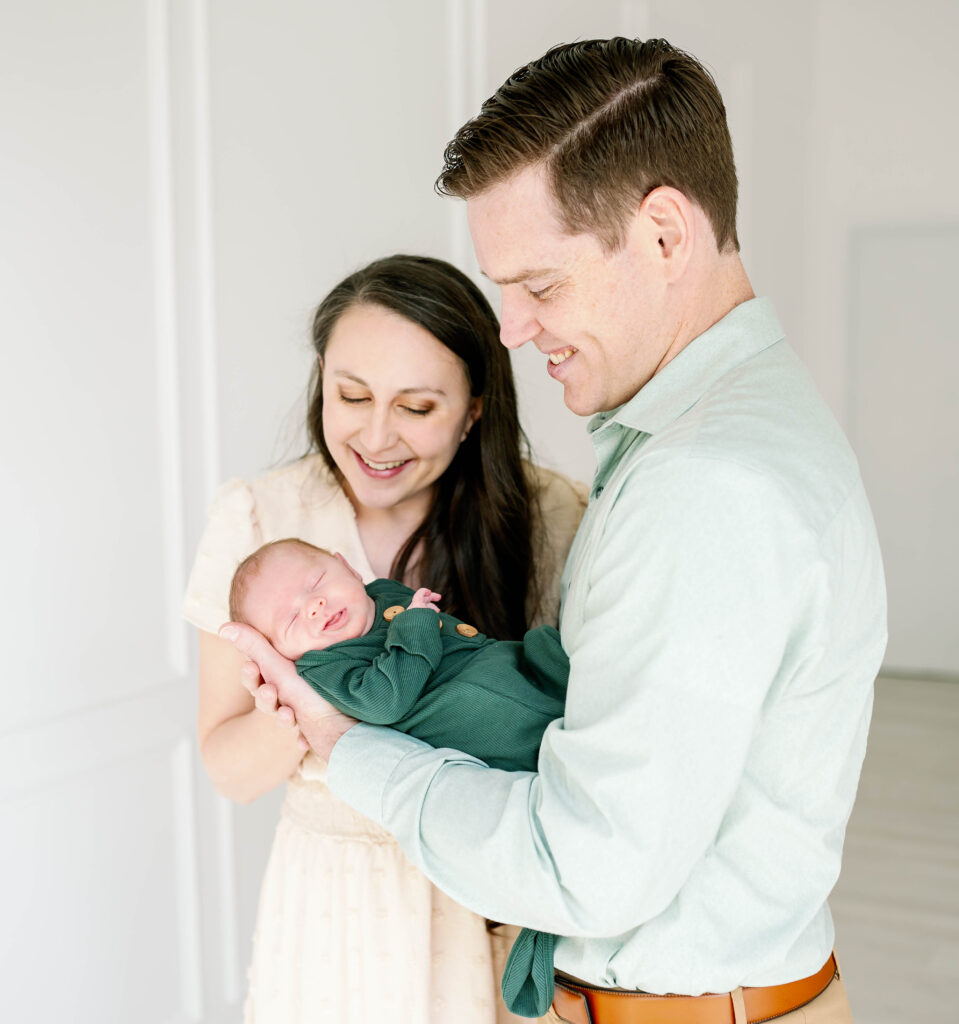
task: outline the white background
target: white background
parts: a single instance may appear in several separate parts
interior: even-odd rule
[[[959,677],[959,631],[955,630],[959,448],[955,394],[959,358],[953,309],[959,263],[957,5],[949,0],[725,0],[402,0],[274,0],[5,0],[0,6],[0,444],[0,500],[8,543],[1,610],[7,696],[0,738],[0,1017],[16,1022],[218,1022],[238,1019],[257,885],[276,812],[274,797],[237,809],[215,797],[196,762],[193,637],[179,618],[180,595],[214,487],[229,475],[250,475],[300,454],[310,311],[332,284],[365,261],[396,250],[436,254],[475,272],[461,205],[431,191],[446,140],[508,73],[557,42],[613,34],[665,36],[710,64],[727,101],[742,186],[740,238],[756,292],[773,296],[788,332],[855,444],[871,494],[888,564],[891,631],[887,667],[917,675]],[[568,413],[535,352],[516,356],[526,426],[539,460],[587,479],[593,462],[583,423]]]

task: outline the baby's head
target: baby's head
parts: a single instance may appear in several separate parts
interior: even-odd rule
[[[375,604],[367,593],[360,577],[341,555],[331,553],[301,540],[292,538],[267,543],[245,559],[237,568],[230,588],[230,615],[232,621],[248,623],[267,637],[277,651],[293,661],[310,650],[321,650],[343,640],[353,639],[368,632],[374,622]]]

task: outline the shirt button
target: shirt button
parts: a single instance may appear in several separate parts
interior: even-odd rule
[[[390,623],[394,618],[405,610],[402,605],[395,605],[387,608],[383,613],[383,618]]]
[[[465,637],[473,637],[478,634],[478,630],[474,626],[464,623],[459,623],[456,627],[456,632]]]

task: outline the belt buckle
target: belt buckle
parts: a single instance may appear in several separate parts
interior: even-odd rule
[[[587,999],[584,993],[569,989],[557,982],[554,985],[554,996],[552,1009],[563,1024],[594,1024]]]

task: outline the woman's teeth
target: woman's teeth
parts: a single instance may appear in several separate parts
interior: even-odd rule
[[[548,357],[550,362],[555,365],[557,365],[565,361],[577,351],[575,348],[569,348],[565,350],[550,353]]]
[[[382,471],[399,467],[409,460],[401,460],[381,463],[373,461],[361,455],[360,457],[366,465],[375,470]]]

